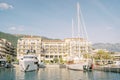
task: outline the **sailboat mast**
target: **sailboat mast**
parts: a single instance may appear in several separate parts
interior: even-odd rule
[[[83,26],[84,36],[85,39],[88,40],[88,36],[85,24],[83,16],[81,11],[80,9],[81,19],[82,22],[81,22]]]
[[[78,32],[78,38],[80,38],[80,10],[79,12],[80,8],[79,3],[77,3],[77,20]],[[78,51],[79,54],[78,55],[80,59],[80,51],[81,53],[80,48],[80,43],[77,43],[79,48],[79,53]]]
[[[81,35],[84,40],[85,40],[84,43],[84,44],[81,45],[83,45],[86,47],[88,46],[84,45],[85,44],[88,44],[88,36],[85,24],[84,20],[81,9],[78,11],[80,11],[80,15],[81,19],[80,17],[81,21],[80,19],[81,23],[81,26],[82,24],[81,29]],[[86,53],[88,53],[88,50],[86,50]],[[85,48],[85,49],[86,49],[86,48]]]
[[[74,22],[72,18],[72,38],[74,38]]]
[[[80,38],[80,16],[78,15],[80,15],[79,11],[80,13],[79,9],[80,9],[79,3],[77,3],[77,18],[78,30],[78,38]]]

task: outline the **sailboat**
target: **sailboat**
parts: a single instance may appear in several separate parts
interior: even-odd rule
[[[83,53],[80,49],[80,47],[84,47],[90,42],[86,39],[88,39],[87,34],[84,23],[81,21],[80,22],[80,17],[81,16],[82,19],[82,14],[80,16],[80,12],[81,14],[80,7],[79,3],[77,3],[77,21],[78,25],[77,23],[78,27],[78,34],[77,38],[73,38],[72,42],[73,41],[72,47],[73,46],[75,46],[79,48],[78,52],[74,53],[71,55],[69,56],[73,57],[71,59],[73,62],[72,63],[67,65],[68,70],[69,69],[76,70],[85,70],[85,71],[93,69],[92,68],[92,60],[91,59],[87,59],[83,58]],[[72,21],[72,29],[75,29],[73,27],[73,19]],[[74,34],[73,35],[74,31],[75,30],[72,30],[72,38]],[[88,53],[88,50],[86,50],[86,53]],[[77,50],[78,49],[74,50],[77,51]],[[81,26],[82,25],[84,26]],[[75,55],[76,54],[78,55]]]

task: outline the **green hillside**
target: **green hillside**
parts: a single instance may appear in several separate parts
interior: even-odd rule
[[[3,38],[7,40],[12,43],[12,45],[16,47],[17,45],[17,41],[19,37],[13,35],[8,33],[0,32],[0,38]]]
[[[12,43],[12,45],[16,47],[17,49],[17,41],[18,39],[24,37],[25,36],[29,36],[31,35],[19,34],[12,34],[8,33],[0,32],[0,38],[3,38],[7,40]],[[51,38],[49,38],[42,36],[41,38],[44,40],[51,40]],[[39,37],[41,36],[37,36],[35,35],[33,36]]]

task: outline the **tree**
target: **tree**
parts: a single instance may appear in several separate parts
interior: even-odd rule
[[[59,60],[58,58],[54,58],[53,60],[56,64]]]
[[[111,59],[111,57],[109,53],[102,50],[99,50],[94,56],[94,58],[98,60],[107,59]]]
[[[87,58],[91,58],[91,55],[88,53],[82,55],[84,56],[82,57]]]
[[[11,63],[12,60],[10,54],[9,56],[8,54],[6,58],[8,63]]]
[[[62,57],[60,57],[60,63],[64,63],[64,61]]]

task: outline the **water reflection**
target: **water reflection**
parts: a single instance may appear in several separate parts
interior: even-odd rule
[[[77,71],[69,70],[64,68],[58,69],[60,68],[51,68],[39,69],[38,71],[28,72],[22,72],[18,69],[20,68],[15,68],[17,69],[0,69],[0,80],[116,80],[120,79],[120,73],[103,72],[99,71],[93,71],[89,72]]]
[[[15,72],[13,69],[7,69],[1,68],[0,71],[0,80],[14,80],[15,79],[15,75],[12,75],[16,73]]]

